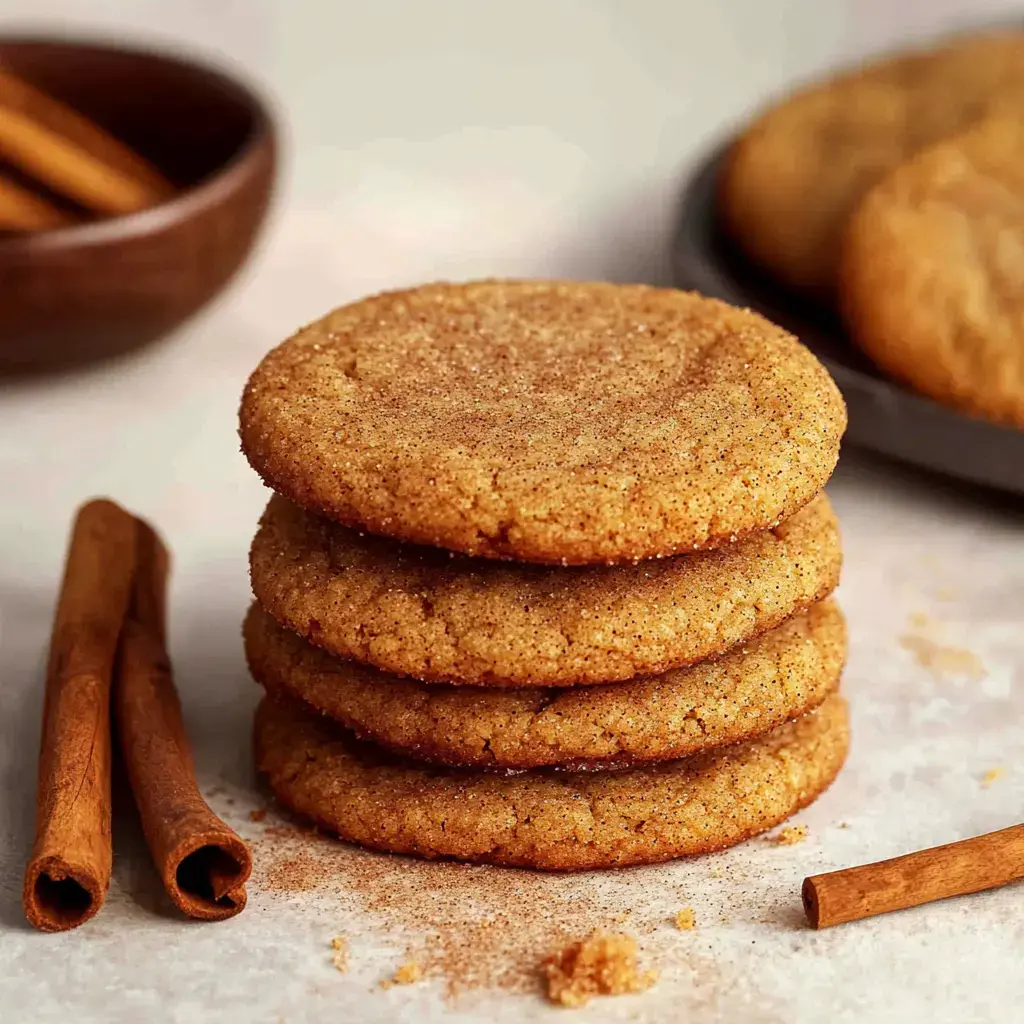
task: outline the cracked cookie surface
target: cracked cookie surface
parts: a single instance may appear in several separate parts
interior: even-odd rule
[[[654,674],[711,657],[766,631],[831,593],[838,581],[841,553],[837,522],[827,499],[823,494],[778,527],[718,550],[618,566],[551,567],[475,559],[363,535],[304,511],[277,495],[270,500],[251,548],[252,589],[263,608],[285,626],[332,653],[394,673],[432,681],[499,686],[566,686],[616,681]]]
[[[828,372],[794,337],[759,316],[695,294],[644,286],[546,281],[487,281],[433,285],[372,297],[342,308],[300,331],[266,356],[245,387],[240,413],[241,447],[267,484],[302,507],[376,534],[480,556],[555,564],[614,563],[719,546],[772,525],[797,511],[819,491],[835,467],[846,408]]]
[[[884,58],[803,88],[763,112],[741,135],[723,161],[718,204],[727,230],[745,252],[785,284],[831,299],[835,289],[844,228],[863,196],[881,178],[919,150],[964,129],[1005,102],[1024,103],[1024,33],[1007,31],[958,38],[929,49]]]
[[[893,172],[870,192],[851,221],[846,235],[840,279],[840,302],[854,339],[883,370],[920,392],[954,408],[1007,425],[1024,427],[1024,126],[1017,116],[993,116],[962,134],[931,147]]]
[[[359,741],[327,719],[305,711],[295,701],[265,699],[256,711],[255,761],[278,799],[287,807],[344,838],[368,847],[431,858],[444,857],[557,870],[597,868],[654,862],[721,849],[774,826],[809,803],[831,783],[846,757],[849,721],[845,702],[839,694],[829,697],[819,709],[755,741],[690,758],[619,771],[579,772],[532,771],[513,776],[415,764]]]
[[[244,627],[246,655],[254,677],[270,692],[297,697],[312,708],[342,723],[361,737],[417,759],[457,766],[526,768],[575,762],[633,762],[677,758],[761,735],[818,706],[837,688],[846,653],[845,625],[838,607],[829,599],[792,618],[774,630],[713,661],[630,682],[600,686],[556,689],[488,689],[424,684],[333,657],[280,626],[255,603],[250,609]]]

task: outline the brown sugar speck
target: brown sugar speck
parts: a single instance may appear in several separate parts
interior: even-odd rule
[[[648,989],[657,979],[657,971],[639,972],[637,966],[637,942],[633,936],[596,931],[584,939],[573,943],[548,958],[543,965],[549,1001],[568,1007],[584,1006],[593,996],[635,993]]]
[[[267,815],[267,809],[265,808],[251,810],[248,817],[250,821],[257,823],[264,821]]]
[[[982,779],[982,787],[987,788],[1006,774],[1006,769],[1002,766],[998,766],[988,770],[984,775]]]
[[[771,836],[767,837],[767,841],[779,845],[795,845],[804,841],[808,835],[808,827],[805,825],[784,826],[779,832]]]
[[[677,913],[674,920],[675,926],[678,930],[693,930],[696,926],[695,911],[691,908],[684,908]]]
[[[381,988],[388,989],[396,985],[404,985],[416,983],[424,978],[424,971],[420,963],[416,961],[409,961],[399,967],[391,979],[386,979],[379,984]]]
[[[349,966],[349,947],[347,939],[340,936],[333,938],[330,945],[333,952],[331,960],[333,966],[341,973],[347,973]]]

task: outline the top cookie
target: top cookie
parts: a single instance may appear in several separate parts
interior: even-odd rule
[[[827,371],[793,337],[757,315],[688,293],[647,287],[536,281],[490,281],[466,284],[438,284],[373,297],[337,310],[268,353],[245,387],[240,414],[243,451],[268,484],[304,508],[378,534],[475,555],[556,564],[612,563],[714,547],[773,525],[806,504],[831,475],[845,423],[845,407]]]
[[[934,49],[881,60],[803,89],[762,114],[741,136],[726,159],[720,182],[720,206],[726,227],[748,254],[788,285],[830,296],[835,285],[843,228],[860,199],[882,176],[922,148],[963,129],[1002,101],[1024,98],[1024,33],[1006,32],[961,38]]]
[[[848,227],[841,269],[840,300],[854,338],[884,370],[927,395],[959,409],[1001,423],[1024,427],[1024,154],[1024,124],[1015,116],[997,116],[982,122],[961,135],[926,150],[891,174],[869,194]]]

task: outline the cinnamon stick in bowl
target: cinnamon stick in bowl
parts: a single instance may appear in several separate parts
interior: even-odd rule
[[[190,917],[207,920],[221,920],[242,911],[246,901],[244,885],[251,871],[251,854],[242,839],[213,813],[199,792],[166,647],[166,586],[169,564],[167,550],[150,526],[137,520],[136,571],[130,610],[123,629],[114,693],[114,704],[119,742],[148,845],[167,892],[177,907]]]
[[[0,154],[10,163],[59,194],[75,201],[87,210],[106,215],[123,215],[147,208],[172,197],[176,191],[158,170],[94,122],[14,74],[10,69],[0,66]]]
[[[109,500],[93,500],[80,508],[74,526],[52,633],[45,694],[39,770],[35,840],[24,880],[23,905],[28,922],[43,931],[62,931],[80,925],[98,912],[105,898],[111,874],[111,772],[110,687],[119,636],[130,597],[135,556],[136,527],[134,518]]]

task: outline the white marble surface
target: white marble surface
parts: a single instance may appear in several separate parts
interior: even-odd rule
[[[425,912],[448,913],[448,942],[466,941],[499,964],[502,953],[472,938],[472,921],[512,908],[506,948],[519,963],[553,932],[537,905],[578,930],[632,905],[631,924],[663,977],[649,994],[594,1003],[585,1013],[597,1019],[726,1021],[1015,1020],[1024,995],[1024,896],[1019,886],[815,935],[801,925],[797,888],[803,875],[1015,824],[1024,805],[1024,512],[1019,504],[845,453],[831,491],[843,521],[847,562],[840,595],[854,638],[845,686],[853,705],[855,738],[849,766],[832,791],[802,816],[811,836],[793,848],[757,842],[708,860],[574,879],[420,867],[270,834],[247,814],[264,804],[249,771],[248,724],[257,693],[244,674],[238,628],[247,600],[245,553],[265,494],[237,451],[233,419],[243,379],[263,352],[297,324],[372,288],[442,276],[531,273],[661,280],[671,211],[688,161],[770,90],[841,57],[969,8],[967,4],[818,3],[814,0],[704,4],[581,2],[345,4],[324,9],[300,3],[186,0],[71,2],[6,3],[3,13],[124,28],[132,37],[183,41],[238,64],[270,90],[288,115],[290,164],[261,255],[227,296],[162,347],[74,377],[0,388],[0,1020],[155,1021],[520,1020],[550,1014],[533,994],[475,989],[452,1001],[445,988],[460,973],[432,947]],[[36,935],[23,924],[17,895],[30,839],[43,658],[69,518],[80,499],[105,492],[156,521],[174,548],[173,651],[201,783],[215,808],[256,843],[257,871],[245,914],[219,926],[181,922],[162,900],[129,818],[119,823],[114,883],[102,915],[77,933]],[[421,985],[384,992],[378,986],[407,955],[422,956],[434,975]],[[338,933],[352,940],[352,971],[342,976],[330,966],[327,942]],[[677,934],[666,921],[683,904],[697,909],[698,930]],[[387,904],[392,888],[420,915]],[[523,890],[514,900],[492,891],[503,883]],[[986,787],[986,771],[1006,769]]]

